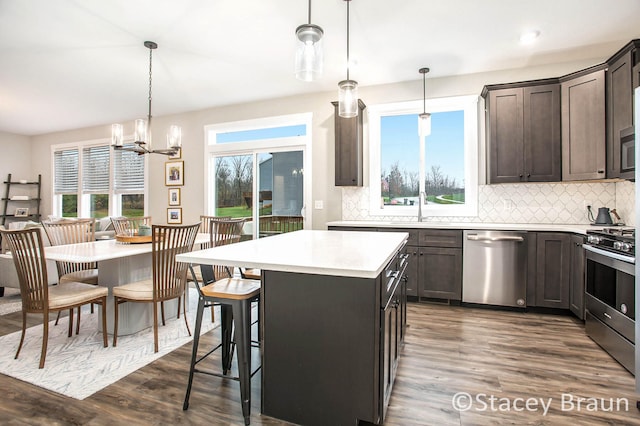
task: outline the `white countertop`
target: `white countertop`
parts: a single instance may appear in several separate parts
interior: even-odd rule
[[[567,232],[579,234],[586,234],[587,230],[601,229],[607,226],[594,226],[586,224],[547,224],[525,223],[492,223],[470,222],[416,222],[376,221],[336,221],[327,223],[327,226],[371,227],[409,229],[447,229],[478,230],[482,229],[487,230],[510,230],[533,231]]]
[[[97,262],[138,255],[152,252],[152,247],[151,243],[137,244],[125,244],[118,242],[114,239],[91,242],[56,246],[45,247],[45,257],[50,260],[78,263],[86,263]],[[206,243],[210,241],[210,237],[208,233],[198,233],[196,237],[196,244]]]
[[[175,256],[178,261],[200,264],[209,264],[262,269],[266,270],[364,278],[376,278],[409,236],[405,232],[391,233],[344,231],[301,230],[268,237],[188,253]]]

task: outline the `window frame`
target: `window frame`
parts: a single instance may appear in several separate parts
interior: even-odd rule
[[[204,197],[206,214],[215,215],[216,182],[215,169],[215,158],[221,156],[251,155],[255,165],[259,154],[270,152],[282,152],[298,150],[302,151],[305,177],[303,185],[303,203],[304,229],[310,228],[312,221],[311,197],[312,185],[312,112],[269,117],[208,125],[204,127],[205,139],[204,169],[206,178],[204,184]],[[222,133],[254,130],[290,126],[293,125],[306,125],[305,135],[237,142],[216,143],[217,134]],[[253,180],[255,186],[258,182],[257,167],[253,167]],[[258,212],[255,208],[252,217],[254,223],[258,223]],[[258,190],[254,188],[254,203],[258,196]],[[253,238],[257,238],[256,232]]]
[[[462,216],[473,217],[478,215],[478,153],[479,131],[479,97],[474,95],[430,99],[426,99],[426,111],[430,113],[464,110],[464,133],[465,205],[445,204],[430,204],[422,206],[422,217]],[[368,107],[369,137],[369,212],[370,216],[407,217],[418,217],[418,206],[384,206],[381,201],[382,196],[380,179],[381,173],[381,157],[380,153],[381,139],[381,117],[385,116],[415,114],[423,113],[424,100],[372,105]],[[422,154],[419,163],[419,191],[423,192],[425,188],[425,158]],[[420,152],[424,153],[424,139],[420,139]]]
[[[139,194],[139,192],[127,191],[117,193],[114,187],[115,167],[116,162],[110,139],[96,139],[90,140],[57,144],[51,145],[51,166],[52,176],[51,183],[52,215],[62,217],[62,194],[55,194],[55,152],[66,150],[78,150],[78,168],[77,173],[78,177],[77,190],[77,217],[91,217],[91,205],[90,196],[95,193],[89,192],[85,193],[83,189],[83,160],[83,149],[98,146],[109,146],[109,186],[108,190],[109,200],[109,205],[108,216],[122,216],[122,195]],[[148,193],[148,187],[149,161],[147,156],[144,157],[144,189],[142,193],[144,197],[144,215],[147,215],[149,198]],[[125,139],[125,144],[133,142],[133,135]]]

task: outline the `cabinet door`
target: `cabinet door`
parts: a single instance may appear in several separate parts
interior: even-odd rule
[[[585,252],[583,247],[584,237],[580,235],[571,235],[571,266],[570,289],[570,310],[580,319],[584,319],[585,276]]]
[[[356,117],[348,118],[343,118],[338,115],[338,102],[331,103],[335,106],[335,186],[363,186],[363,112],[365,105],[359,99],[359,112]]]
[[[633,83],[633,87],[634,89],[638,87],[640,87],[640,62],[634,66],[632,71],[633,75],[632,77]],[[637,126],[640,126],[640,123],[636,123]]]
[[[536,266],[536,306],[544,307],[569,309],[569,286],[571,266],[571,254],[570,245],[571,239],[569,234],[559,233],[537,233]]]
[[[605,153],[605,93],[604,70],[599,70],[561,83],[562,121],[562,177],[564,181],[577,180],[600,179],[605,177],[606,158]]]
[[[557,182],[561,180],[561,157],[560,90],[560,84],[551,84],[539,86],[525,87],[523,99],[524,103],[524,180],[531,182]]]
[[[615,178],[620,177],[620,159],[621,155],[620,146],[620,130],[628,127],[633,124],[632,66],[632,53],[630,49],[621,57],[609,65],[606,75],[607,134],[606,147],[607,145],[607,178]]]
[[[461,300],[462,292],[462,249],[454,248],[421,247],[419,250],[419,297],[436,298],[454,300]]]
[[[489,148],[489,183],[520,182],[523,178],[524,169],[523,160],[524,139],[523,130],[523,89],[518,87],[513,89],[500,89],[489,92],[488,105],[488,136],[487,141]]]

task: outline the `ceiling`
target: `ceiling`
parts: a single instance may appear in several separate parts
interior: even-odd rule
[[[160,45],[153,53],[153,112],[155,116],[299,94],[337,90],[337,82],[346,78],[346,2],[342,0],[317,0],[312,3],[312,22],[324,28],[324,75],[320,81],[307,83],[294,79],[295,27],[307,22],[308,0],[0,0],[0,131],[25,135],[34,135],[146,117],[148,89],[148,51],[142,43],[149,39]],[[593,60],[595,64],[603,61],[633,38],[640,38],[640,0],[456,0],[438,1],[416,0],[352,0],[351,5],[350,57],[354,63],[349,76],[363,86],[422,79],[417,69],[430,66],[429,78],[544,65],[562,62]],[[540,36],[533,46],[520,46],[519,36],[523,30],[540,30]]]

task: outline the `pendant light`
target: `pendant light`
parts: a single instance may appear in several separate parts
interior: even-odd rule
[[[419,114],[419,134],[421,138],[425,137],[430,135],[431,131],[431,114],[426,112],[426,74],[431,70],[428,68],[422,68],[418,70],[423,76],[423,113]]]
[[[338,84],[338,99],[339,103],[338,112],[339,116],[345,118],[350,118],[358,116],[358,84],[356,81],[349,79],[349,5],[351,0],[344,0],[347,4],[347,75],[346,80],[340,81]]]
[[[134,129],[134,146],[124,146],[123,141],[123,126],[120,124],[112,124],[112,147],[116,150],[130,151],[138,153],[140,155],[153,153],[171,156],[176,155],[181,147],[181,128],[172,124],[167,135],[167,148],[153,150],[151,146],[152,135],[151,134],[151,123],[152,117],[151,113],[152,101],[152,52],[158,47],[157,43],[150,41],[145,41],[144,46],[149,49],[149,82],[148,111],[147,120],[141,119],[135,120]]]
[[[311,23],[311,0],[308,1],[308,24],[304,24],[297,27],[296,31],[297,43],[295,62],[295,75],[297,79],[304,81],[314,81],[321,77],[323,69],[323,55],[322,42],[323,32],[322,28]]]

